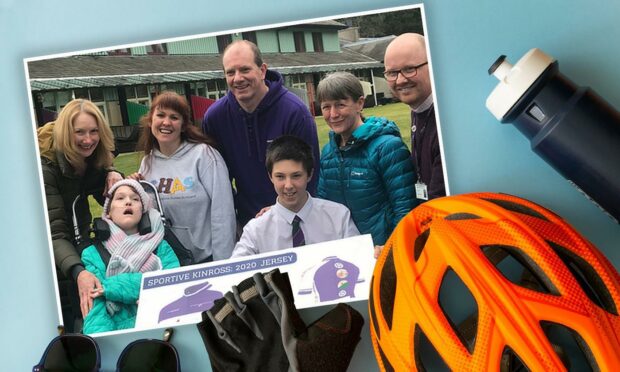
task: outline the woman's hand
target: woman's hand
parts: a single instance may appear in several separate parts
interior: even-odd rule
[[[261,216],[272,208],[272,206],[266,206],[268,207],[263,207],[255,216],[254,218],[257,218]]]
[[[103,195],[106,196],[108,191],[114,184],[115,183],[123,179],[122,175],[119,172],[115,171],[111,171],[107,173],[105,186],[104,188]]]
[[[80,307],[83,318],[87,316],[87,315],[93,307],[93,297],[90,296],[93,291],[99,290],[103,291],[103,288],[98,278],[87,270],[82,270],[79,274],[77,278],[77,283],[78,291],[80,299]]]
[[[374,248],[374,258],[377,259],[380,255],[384,246],[385,245],[375,245]]]
[[[131,174],[126,177],[128,179],[132,179],[136,181],[144,180],[144,178],[142,174],[138,172],[136,172]]]

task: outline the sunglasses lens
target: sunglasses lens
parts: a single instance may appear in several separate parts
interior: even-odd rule
[[[121,372],[142,371],[178,371],[178,359],[176,351],[170,344],[155,340],[148,340],[135,343],[129,346],[122,354],[117,365],[117,370]]]
[[[63,336],[54,342],[48,351],[44,363],[44,371],[94,371],[97,366],[97,358],[96,345],[88,338],[80,336]]]

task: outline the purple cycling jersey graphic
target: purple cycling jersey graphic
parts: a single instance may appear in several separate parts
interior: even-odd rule
[[[215,300],[219,298],[223,297],[223,293],[215,290],[209,290],[213,286],[207,281],[202,283],[190,286],[184,289],[184,293],[182,297],[163,307],[159,314],[158,323],[164,320],[171,318],[194,313],[206,310],[212,307]]]
[[[301,295],[314,292],[320,302],[341,299],[345,297],[355,298],[355,285],[364,281],[364,279],[359,277],[360,271],[358,267],[352,263],[341,259],[335,256],[330,256],[323,259],[320,264],[306,271],[304,274],[306,281],[312,276],[312,287],[308,284],[297,292]]]

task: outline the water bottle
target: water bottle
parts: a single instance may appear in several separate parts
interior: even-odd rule
[[[620,219],[620,113],[588,87],[580,87],[559,72],[558,62],[535,47],[527,53],[513,66],[506,60],[506,56],[500,56],[489,69],[488,73],[499,79],[499,83],[489,96],[486,102],[487,107],[495,117],[503,123],[511,123],[530,140],[532,149],[536,153],[613,218],[617,223]]]

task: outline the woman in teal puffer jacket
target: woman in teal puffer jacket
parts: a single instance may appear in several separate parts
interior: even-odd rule
[[[317,86],[317,93],[323,115],[330,128],[329,141],[322,150],[319,183],[316,196],[344,204],[350,209],[354,222],[362,234],[371,233],[375,245],[383,245],[401,218],[417,205],[414,187],[415,175],[408,148],[401,139],[399,130],[395,123],[384,118],[373,117],[365,118],[361,115],[364,104],[364,95],[362,85],[354,75],[344,72],[336,72],[325,77]]]

